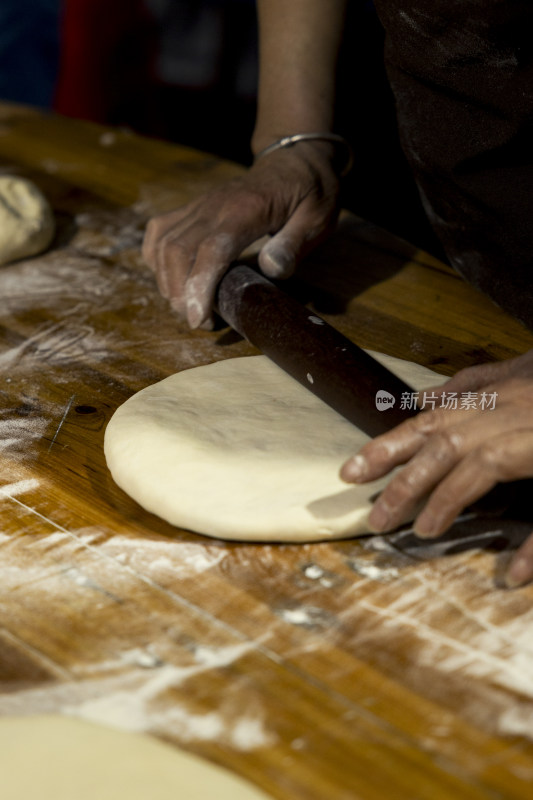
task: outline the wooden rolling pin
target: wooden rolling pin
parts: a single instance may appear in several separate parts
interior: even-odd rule
[[[289,296],[247,265],[236,265],[227,272],[219,284],[216,304],[218,313],[235,330],[285,371],[347,419],[372,437],[387,431],[416,412],[399,408],[402,393],[414,390],[322,319]],[[396,402],[388,404],[386,395],[392,396]],[[385,399],[376,404],[377,394]]]

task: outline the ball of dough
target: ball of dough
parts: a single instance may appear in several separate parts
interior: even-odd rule
[[[0,176],[0,265],[40,253],[50,245],[55,231],[55,225],[53,213],[47,200],[36,186],[29,180],[12,176]]]

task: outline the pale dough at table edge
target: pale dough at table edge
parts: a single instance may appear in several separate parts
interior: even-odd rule
[[[233,540],[301,542],[343,538],[368,531],[366,522],[371,506],[370,498],[383,488],[389,477],[363,486],[350,486],[340,480],[338,473],[343,462],[369,438],[299,384],[263,355],[231,359],[181,372],[137,393],[116,410],[105,433],[105,455],[114,480],[141,505],[174,525],[214,537]],[[417,389],[444,382],[446,378],[416,364],[373,353],[382,362]]]
[[[55,223],[53,213],[47,200],[34,183],[26,179],[15,176],[0,176],[0,266],[20,259],[38,254],[47,248],[51,242],[55,232]]]
[[[268,796],[248,782],[205,760],[146,735],[113,729],[58,714],[0,718],[0,759],[3,800],[128,800],[234,800],[268,800]]]

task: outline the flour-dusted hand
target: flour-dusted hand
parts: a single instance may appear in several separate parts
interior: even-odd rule
[[[160,290],[176,310],[193,327],[210,327],[213,321],[212,310],[217,283],[228,267],[251,244],[266,235],[272,236],[259,255],[259,265],[267,277],[283,278],[290,275],[298,262],[333,227],[338,211],[339,180],[337,172],[339,151],[331,141],[306,141],[260,155],[279,140],[301,134],[332,133],[335,115],[336,67],[344,29],[347,0],[257,0],[259,31],[259,78],[257,115],[251,146],[257,161],[245,175],[210,192],[182,208],[154,219],[149,223],[143,249],[145,259],[156,275]]]
[[[391,480],[376,502],[369,519],[372,529],[381,532],[393,529],[406,520],[420,502],[429,495],[414,522],[414,530],[421,537],[435,537],[442,534],[464,508],[483,496],[498,483],[533,477],[533,350],[520,357],[496,364],[489,364],[463,370],[434,392],[442,399],[451,395],[476,397],[477,402],[462,407],[426,410],[364,446],[359,453],[342,466],[341,475],[347,482],[366,482],[381,477],[399,465],[405,465]],[[510,586],[521,585],[533,579],[533,533],[514,555],[507,573],[507,581]]]
[[[155,272],[159,288],[181,317],[186,318],[191,327],[209,327],[212,323],[212,310],[217,283],[230,265],[248,245],[267,234],[272,235],[259,253],[259,266],[267,277],[285,278],[291,275],[300,259],[325,236],[334,225],[338,212],[339,180],[332,165],[333,149],[327,142],[303,142],[289,149],[277,151],[259,159],[244,176],[233,180],[179,209],[152,219],[148,225],[143,246],[143,255],[149,267]]]

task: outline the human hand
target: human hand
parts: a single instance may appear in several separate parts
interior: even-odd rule
[[[376,501],[369,517],[370,527],[377,532],[389,531],[406,521],[419,504],[424,504],[413,523],[415,533],[422,538],[432,538],[443,534],[463,509],[483,496],[498,483],[533,477],[533,349],[522,356],[500,363],[482,365],[460,371],[445,385],[425,391],[448,397],[453,391],[460,395],[464,392],[492,395],[496,392],[494,409],[443,409],[424,411],[365,445],[358,454],[344,464],[340,476],[348,482],[362,483],[382,477],[399,465],[405,465],[392,479]],[[533,532],[515,554],[507,570],[506,581],[512,588],[533,580]]]
[[[332,166],[333,150],[327,142],[303,142],[292,148],[275,151],[256,162],[244,176],[224,184],[181,208],[154,218],[148,224],[143,246],[143,258],[155,274],[160,291],[182,318],[186,318],[190,326],[209,328],[213,325],[212,310],[217,284],[232,262],[251,244],[268,233],[272,236],[260,251],[258,258],[259,267],[266,276],[276,279],[289,277],[302,257],[324,238],[333,227],[338,213],[339,180]]]

